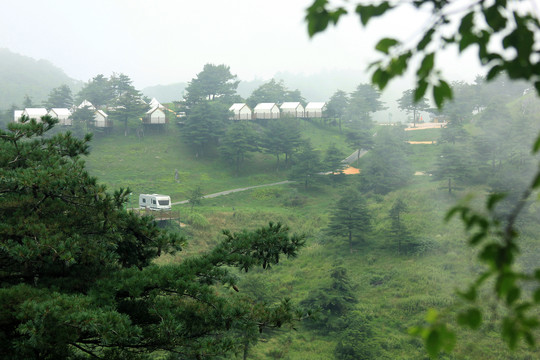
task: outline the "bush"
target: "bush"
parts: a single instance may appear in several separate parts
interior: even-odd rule
[[[202,215],[198,213],[191,213],[188,217],[188,224],[198,229],[205,229],[209,227],[210,225],[209,221]]]

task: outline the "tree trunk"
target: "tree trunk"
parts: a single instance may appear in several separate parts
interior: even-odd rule
[[[352,231],[349,231],[349,243],[350,251],[351,255],[353,253],[352,238]]]

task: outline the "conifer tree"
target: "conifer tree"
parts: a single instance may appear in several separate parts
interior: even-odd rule
[[[330,218],[330,223],[327,231],[329,235],[339,238],[343,238],[348,239],[349,249],[352,254],[355,242],[365,242],[371,232],[371,217],[365,201],[356,191],[349,190],[339,199]]]
[[[181,262],[158,266],[152,261],[162,254],[181,250],[182,239],[158,228],[150,217],[140,217],[123,209],[130,189],[110,192],[86,171],[81,157],[88,154],[90,135],[79,141],[68,133],[44,136],[58,120],[45,116],[40,123],[23,116],[20,123],[10,123],[7,131],[0,130],[0,295],[0,358],[19,359],[144,359],[157,356],[179,356],[183,358],[203,359],[240,351],[246,342],[237,335],[241,333],[252,339],[266,327],[278,327],[291,322],[298,316],[288,301],[270,305],[258,303],[241,294],[233,268],[245,271],[257,266],[267,269],[277,263],[282,256],[294,257],[303,243],[303,236],[289,236],[287,226],[272,223],[255,231],[234,233],[224,230],[222,241],[207,253],[186,258]]]

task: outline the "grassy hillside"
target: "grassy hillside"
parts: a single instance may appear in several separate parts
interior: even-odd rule
[[[262,341],[249,350],[250,359],[333,359],[337,345],[349,344],[365,351],[365,359],[427,359],[421,341],[406,333],[411,326],[423,324],[427,309],[438,308],[449,319],[461,304],[454,291],[463,288],[482,269],[475,261],[475,253],[466,245],[462,224],[457,220],[446,224],[442,220],[448,208],[467,192],[484,193],[482,188],[471,188],[450,194],[428,175],[415,176],[409,186],[382,196],[368,198],[368,206],[374,220],[372,236],[351,253],[344,241],[328,236],[325,231],[335,202],[347,188],[358,186],[358,176],[350,175],[337,185],[321,183],[307,190],[295,185],[283,185],[246,191],[203,201],[194,211],[198,218],[206,219],[183,229],[189,240],[184,251],[174,258],[165,256],[160,259],[161,263],[180,261],[189,254],[207,250],[220,239],[220,230],[225,228],[235,231],[245,228],[254,228],[272,221],[285,223],[295,232],[307,234],[307,243],[297,259],[288,259],[268,272],[258,271],[241,275],[240,291],[272,302],[287,296],[297,304],[308,297],[311,291],[329,286],[332,269],[339,265],[346,269],[357,303],[334,329],[316,327],[308,320],[298,326],[297,330],[286,331],[281,329],[262,334]],[[87,162],[91,173],[113,188],[129,186],[134,193],[131,205],[135,205],[137,195],[142,192],[169,193],[174,201],[186,199],[189,190],[199,185],[207,193],[287,179],[286,171],[275,172],[273,156],[258,153],[248,160],[244,171],[236,178],[228,165],[218,156],[199,159],[181,142],[180,129],[171,126],[166,133],[147,134],[143,139],[117,134],[97,137],[93,142],[91,154]],[[492,322],[502,314],[493,299],[486,294],[481,294],[482,302],[491,310],[485,314],[485,323],[478,332],[470,332],[460,328],[456,351],[443,359],[538,359],[538,352],[523,348],[509,353]],[[403,221],[419,245],[413,253],[398,254],[397,244],[389,240],[389,209],[399,197],[410,208],[403,216]],[[316,149],[324,150],[330,143],[336,143],[345,151],[349,151],[337,129],[303,121],[303,135],[310,138]],[[433,168],[438,152],[438,144],[409,145],[409,156],[415,171],[430,172]],[[407,132],[408,139],[414,141],[437,141],[440,129]],[[188,204],[176,207],[183,222],[194,215]],[[528,253],[535,253],[537,245],[530,238],[524,238]],[[179,170],[180,182],[174,182],[174,169]],[[533,255],[526,257],[526,261],[535,262]],[[533,234],[537,226],[532,224],[529,233]]]

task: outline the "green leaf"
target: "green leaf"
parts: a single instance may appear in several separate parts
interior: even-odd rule
[[[385,54],[389,54],[389,50],[390,48],[399,44],[399,41],[395,39],[391,38],[384,38],[379,41],[375,47],[375,49]]]
[[[498,32],[504,29],[506,25],[507,19],[500,13],[498,4],[496,3],[491,6],[483,10],[484,17],[488,25],[496,32]]]
[[[423,51],[432,40],[432,37],[436,29],[432,28],[426,32],[423,37],[420,41],[417,46],[417,51]]]
[[[430,357],[435,358],[439,355],[442,346],[442,342],[440,336],[440,335],[437,329],[431,329],[428,335],[425,340],[425,343],[426,349]]]
[[[514,285],[508,292],[506,296],[506,302],[508,305],[512,305],[515,301],[519,299],[521,292],[519,288],[515,286]]]
[[[421,63],[421,64],[417,72],[418,77],[422,79],[428,77],[432,70],[433,70],[435,57],[435,53],[429,53],[425,55],[425,56]]]
[[[535,303],[540,303],[540,288],[534,291],[533,298]]]
[[[471,286],[468,291],[464,292],[458,292],[458,295],[464,299],[469,301],[472,302],[475,300],[476,300],[477,294],[476,287],[472,286]]]
[[[438,109],[441,109],[443,104],[445,100],[450,100],[452,97],[452,91],[448,83],[443,80],[439,80],[439,85],[435,85],[433,88],[433,97],[435,101],[436,105]]]
[[[471,11],[461,19],[461,22],[458,31],[461,36],[463,36],[467,34],[470,34],[473,28],[474,24],[474,11]]]
[[[380,68],[379,68],[373,73],[372,78],[372,83],[373,83],[379,87],[380,90],[384,89],[390,79],[390,76],[387,71],[384,70]]]
[[[495,193],[488,196],[487,204],[486,206],[487,210],[492,211],[498,202],[502,201],[506,196],[506,194],[502,193]]]
[[[330,18],[329,12],[327,11],[326,6],[328,4],[328,0],[315,0],[313,4],[307,9],[307,13],[305,18],[308,24],[308,33],[311,38],[317,33],[325,30],[328,25]]]
[[[473,44],[477,42],[478,38],[477,36],[471,33],[466,33],[461,36],[459,43],[459,53],[463,52],[466,48]]]
[[[414,92],[413,101],[416,102],[420,101],[424,96],[426,92],[428,85],[427,81],[426,81],[423,79],[422,79],[418,81],[418,84]]]
[[[536,139],[533,146],[533,154],[536,154],[540,149],[540,134]],[[540,85],[540,82],[537,83]],[[540,92],[540,89],[539,90]]]
[[[471,308],[467,310],[467,311],[459,313],[457,319],[458,324],[469,327],[472,329],[477,329],[480,327],[482,320],[482,316],[480,310],[477,308]]]
[[[393,8],[387,1],[385,1],[378,5],[357,5],[356,9],[356,13],[360,16],[361,23],[365,26],[372,17],[376,17],[380,16],[384,14],[389,10]]]

